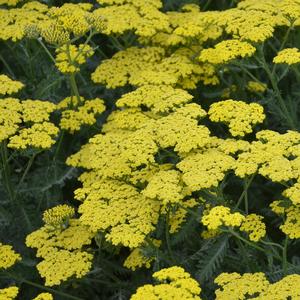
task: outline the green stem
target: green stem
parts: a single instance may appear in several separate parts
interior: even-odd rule
[[[157,252],[160,258],[161,257],[168,265],[172,266],[174,264],[173,261],[170,260],[165,253],[158,249],[158,248],[149,237],[146,237],[145,240],[149,246]]]
[[[244,181],[244,188],[242,193],[239,198],[235,207],[235,209],[237,209],[241,203],[244,198],[245,198],[245,208],[247,215],[248,213],[248,190],[255,176],[255,173],[248,178],[247,177]]]
[[[11,204],[15,204],[15,197],[10,178],[10,171],[8,162],[7,147],[6,143],[4,140],[1,144],[1,152],[2,168],[2,172],[4,180],[5,187],[9,196],[10,200],[13,203]]]
[[[282,251],[282,266],[284,275],[288,274],[287,273],[287,253],[288,241],[288,237],[287,235],[284,241],[284,245]]]
[[[0,59],[8,71],[10,75],[14,80],[16,77],[14,73],[7,62],[6,61],[0,53]]]
[[[271,242],[263,241],[265,240],[260,240],[260,242],[266,245],[273,246],[275,246],[281,249],[282,251],[284,247],[279,244]]]
[[[76,297],[60,291],[38,284],[20,277],[14,274],[9,272],[6,272],[4,273],[8,275],[6,277],[12,278],[23,283],[33,286],[46,291],[56,294],[69,299],[78,300],[85,300],[82,298]]]
[[[124,50],[123,44],[122,46],[121,44],[116,37],[112,36],[108,37],[111,39],[113,45],[119,50]]]
[[[57,145],[55,153],[54,152],[53,162],[55,162],[60,151],[61,147],[65,132],[64,130],[61,130],[61,134],[58,142]]]
[[[165,236],[168,252],[172,262],[175,264],[176,264],[176,259],[175,261],[173,253],[172,251],[170,238],[169,227],[169,218],[170,212],[169,208],[166,215],[165,232]]]
[[[25,179],[33,163],[35,158],[38,154],[39,153],[36,153],[32,155],[29,160],[25,170],[17,186],[16,191],[15,198],[17,194],[18,194],[19,190]]]
[[[265,253],[265,249],[253,243],[242,237],[238,234],[232,230],[230,229],[226,230],[221,230],[223,231],[231,234],[235,237],[252,247],[260,251]]]
[[[79,104],[81,102],[81,100],[78,88],[75,77],[75,74],[73,73],[71,73],[69,77],[70,81],[71,91],[72,89],[73,95],[75,95]]]
[[[38,38],[37,40],[42,47],[45,51],[49,57],[54,63],[54,64],[56,63],[55,59],[52,55],[50,51],[48,49],[43,42],[41,38]]]
[[[69,299],[78,300],[83,300],[83,298],[76,297],[60,291],[58,291],[54,289],[43,286],[33,282],[29,281],[25,279],[20,279],[21,282],[27,284],[41,289],[47,291],[61,296]]]
[[[293,28],[293,24],[291,24],[291,25],[288,29],[285,34],[282,42],[280,47],[278,51],[279,52],[285,47],[285,43],[286,44],[291,31]],[[274,64],[272,70],[272,72],[271,72],[274,77],[275,71],[276,73],[277,64]]]
[[[261,64],[266,73],[267,74],[270,81],[276,97],[278,101],[280,107],[290,129],[296,129],[296,126],[293,119],[291,118],[290,113],[287,108],[285,104],[285,102],[278,87],[277,83],[275,79],[275,76],[273,76],[272,72],[268,65],[268,64],[265,59],[262,48],[258,48],[261,57],[261,61],[259,58],[258,60]]]
[[[184,205],[178,204],[179,207],[185,210],[192,215],[195,216],[196,220],[200,220],[198,219],[202,216],[198,214],[192,210],[188,208],[183,206]]]

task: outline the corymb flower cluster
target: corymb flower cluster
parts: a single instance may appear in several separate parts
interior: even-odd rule
[[[0,0],[0,300],[25,299],[45,300],[68,299],[197,300],[300,299],[300,104],[300,0],[241,0],[223,1],[201,0],[125,0],[61,1]]]

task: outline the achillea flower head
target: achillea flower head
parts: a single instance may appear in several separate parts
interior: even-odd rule
[[[300,50],[297,48],[287,48],[283,50],[282,50],[273,58],[273,62],[276,64],[283,64],[292,65],[300,63]]]
[[[230,208],[222,206],[216,206],[209,210],[209,212],[202,217],[201,222],[210,230],[215,230],[219,228],[220,226],[235,227],[240,227],[245,218],[243,215],[237,212],[233,213],[230,212]]]
[[[153,274],[153,278],[163,283],[152,285],[148,284],[138,288],[135,294],[132,295],[130,299],[133,300],[156,299],[163,299],[167,300],[176,299],[176,300],[183,299],[189,299],[200,300],[200,296],[201,289],[197,281],[191,278],[189,273],[185,272],[183,268],[175,266],[163,269]]]
[[[0,290],[0,300],[12,300],[16,299],[17,296],[19,292],[19,288],[14,286],[12,286],[7,288],[1,289]]]
[[[24,87],[24,85],[23,83],[19,81],[15,81],[9,78],[7,75],[1,74],[0,77],[0,95],[10,95],[14,93],[16,93]]]
[[[216,297],[217,300],[222,300],[233,299],[231,300],[247,299],[246,296],[255,296],[267,290],[270,285],[264,273],[258,272],[260,273],[246,273],[242,275],[235,273],[222,273],[216,278],[215,278],[214,282],[221,287],[215,291]],[[251,299],[260,299],[260,297],[254,298]]]
[[[264,122],[265,116],[264,111],[262,106],[256,103],[252,103],[248,104],[242,101],[232,100],[230,99],[211,104],[208,114],[210,118],[213,122],[223,122],[229,126],[230,133],[234,136],[243,136],[248,133],[252,133],[252,127],[257,124]]]
[[[257,242],[266,235],[266,226],[262,221],[263,217],[256,214],[250,214],[249,216],[248,214],[240,227],[240,230],[245,232],[249,235],[249,239],[254,242]]]
[[[12,246],[8,245],[3,245],[1,242],[0,245],[0,270],[3,269],[7,269],[14,265],[17,262],[21,260],[21,256],[13,250]],[[1,296],[1,292],[0,294]]]
[[[200,54],[199,59],[202,62],[208,62],[214,64],[225,64],[229,62],[234,59],[247,57],[252,56],[257,49],[247,42],[236,40],[225,40],[215,45],[215,48],[203,49]]]
[[[59,205],[49,209],[44,212],[43,216],[43,220],[45,224],[56,227],[62,225],[75,215],[75,211],[74,208],[68,205],[64,204],[65,205]]]
[[[33,300],[53,300],[53,296],[49,293],[40,293],[40,294],[36,296]]]

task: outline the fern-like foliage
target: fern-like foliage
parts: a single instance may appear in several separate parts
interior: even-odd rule
[[[197,270],[195,276],[201,283],[212,277],[221,267],[222,262],[223,262],[229,248],[229,235],[224,235],[218,237],[214,239],[211,239],[205,242],[201,249],[194,254],[191,259],[195,261]]]

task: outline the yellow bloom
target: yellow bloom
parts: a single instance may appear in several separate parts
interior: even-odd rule
[[[295,206],[292,206],[286,209],[286,219],[283,225],[280,226],[280,229],[291,239],[299,239],[300,237],[300,209],[299,205]]]
[[[253,81],[249,81],[247,84],[247,88],[250,92],[263,93],[266,91],[267,87],[268,86],[264,83]]]
[[[11,300],[16,299],[17,296],[19,292],[19,288],[14,286],[6,288],[3,289],[0,289],[0,300]]]
[[[0,95],[10,95],[14,93],[16,93],[24,87],[24,84],[19,81],[15,81],[11,79],[7,76],[3,74],[1,74],[0,77]]]
[[[262,221],[263,217],[255,214],[250,214],[249,216],[248,214],[240,227],[240,231],[244,231],[249,235],[249,239],[254,242],[257,242],[266,235],[266,226]]]
[[[31,147],[42,149],[47,149],[51,147],[55,142],[54,137],[58,136],[59,129],[53,124],[49,122],[45,122],[41,123],[37,123],[33,124],[30,128],[25,128],[20,130],[18,135],[12,136],[9,141],[8,147],[16,149],[25,149]]]
[[[200,300],[201,298],[199,297],[201,289],[197,281],[191,278],[189,273],[185,272],[183,268],[175,266],[169,268],[163,269],[153,274],[153,278],[161,282],[160,284],[154,285],[147,284],[137,289],[136,293],[131,296],[130,300],[158,299],[171,300],[189,299]]]
[[[299,286],[300,282],[300,275],[296,274],[292,274],[286,276],[282,279],[277,282],[274,283],[269,285],[266,290],[262,292],[259,296],[259,297],[253,299],[265,300],[282,299],[298,299],[300,296]]]
[[[13,250],[12,246],[6,245],[2,245],[4,244],[0,243],[0,270],[3,269],[7,269],[14,265],[17,262],[21,260],[21,256]],[[1,296],[1,292],[0,294]]]
[[[33,300],[53,300],[53,296],[49,293],[40,293],[39,295],[32,299]]]
[[[43,215],[43,220],[45,224],[56,227],[56,226],[60,226],[74,216],[75,212],[74,208],[70,206],[66,205],[59,205],[45,211]]]
[[[151,263],[155,260],[155,257],[147,257],[143,254],[143,250],[142,247],[140,247],[132,250],[130,254],[126,259],[123,264],[125,267],[134,271],[138,268],[144,267],[149,269],[151,267]],[[162,241],[157,240],[152,240],[153,245],[155,245],[158,249]]]
[[[231,100],[227,100],[218,102],[211,105],[208,113],[210,118],[214,122],[223,122],[226,124],[228,124],[230,133],[234,136],[243,136],[247,133],[252,133],[252,126],[263,122],[265,115],[262,106],[256,103],[252,103],[248,104],[242,101]]]
[[[60,250],[54,249],[46,256],[45,256],[44,260],[37,265],[37,269],[42,277],[45,278],[45,285],[48,286],[59,285],[63,281],[65,281],[74,275],[77,278],[81,278],[88,273],[91,268],[92,263],[91,263],[93,256],[85,251],[72,252],[65,250]]]
[[[265,291],[269,287],[269,283],[264,273],[246,273],[242,275],[235,273],[222,273],[213,281],[221,287],[215,291],[216,296],[216,300],[227,300],[229,299],[234,300],[247,299],[249,296],[252,299],[260,299],[259,297],[255,298],[252,297]]]
[[[300,63],[300,53],[299,49],[295,48],[287,48],[283,50],[282,50],[279,52],[278,52],[277,56],[274,57],[273,62],[276,64],[286,64],[291,65]]]
[[[247,57],[251,56],[255,53],[256,49],[251,44],[237,40],[226,40],[216,44],[214,48],[205,49],[201,51],[199,58],[200,62],[208,62],[214,64],[225,64],[229,62],[234,59]]]
[[[210,209],[210,210],[207,214],[203,216],[201,222],[210,230],[214,230],[218,229],[222,225],[230,227],[232,226],[234,227],[238,227],[245,221],[245,217],[239,213],[238,212],[234,213],[230,213],[230,208],[222,206],[217,206]]]
[[[50,113],[51,113],[56,109],[56,105],[53,103],[47,101],[33,100],[24,100],[26,101],[22,101],[22,118],[24,122],[31,122],[40,123],[44,121],[49,121]]]
[[[81,44],[78,46],[72,45],[68,45],[68,44],[60,47],[56,49],[56,66],[59,70],[61,72],[65,74],[69,74],[76,73],[80,71],[80,65],[84,64],[86,62],[87,58],[91,57],[94,53],[94,51],[91,46],[85,44]]]
[[[79,131],[82,125],[93,125],[96,121],[96,117],[104,111],[105,109],[104,103],[102,99],[97,98],[89,100],[86,100],[82,97],[80,97],[80,103],[78,103],[77,97],[67,97],[66,99],[62,100],[58,107],[62,109],[62,117],[60,121],[60,128],[68,131],[73,134],[75,131]]]

